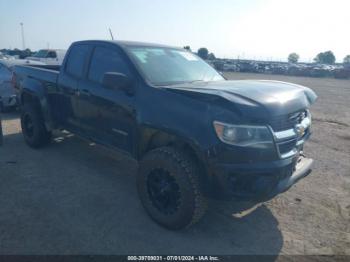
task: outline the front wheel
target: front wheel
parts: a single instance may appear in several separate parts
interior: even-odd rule
[[[195,223],[204,215],[206,208],[206,201],[200,190],[198,175],[198,168],[195,162],[180,151],[170,147],[163,147],[151,151],[141,160],[138,174],[137,183],[139,195],[142,203],[151,218],[161,225],[169,229],[176,230],[188,227]]]
[[[49,143],[51,138],[51,133],[46,129],[45,125],[44,120],[39,109],[34,106],[36,105],[29,104],[25,104],[22,110],[21,117],[21,122],[22,132],[25,140],[28,145],[33,148],[38,148],[43,146]]]

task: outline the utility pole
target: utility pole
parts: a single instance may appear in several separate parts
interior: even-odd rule
[[[24,51],[25,49],[25,42],[24,33],[24,29],[23,22],[20,23],[21,29],[22,43],[22,47]]]
[[[110,35],[112,40],[114,40],[114,38],[111,28],[109,28]]]

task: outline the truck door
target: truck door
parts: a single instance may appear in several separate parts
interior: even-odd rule
[[[53,107],[54,116],[57,120],[60,125],[69,130],[80,133],[83,131],[80,126],[79,103],[79,99],[78,84],[80,80],[86,72],[86,65],[87,60],[92,48],[89,45],[79,44],[71,47],[67,58],[65,63],[61,69],[59,76],[58,83],[59,88],[56,97],[53,101],[54,109]]]
[[[109,45],[99,45],[95,47],[90,60],[90,66],[88,70],[86,79],[80,81],[79,85],[80,99],[80,104],[81,115],[85,116],[80,120],[83,127],[91,131],[95,140],[103,144],[115,147],[127,153],[133,153],[133,147],[136,134],[136,126],[135,105],[134,96],[127,95],[123,90],[113,90],[107,87],[102,84],[103,77],[106,72],[115,72],[122,73],[130,77],[132,74],[125,57],[117,47]]]

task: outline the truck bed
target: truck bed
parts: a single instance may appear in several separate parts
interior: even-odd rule
[[[60,66],[52,65],[25,65],[23,66],[16,66],[15,69],[16,77],[20,80],[29,77],[33,79],[37,80],[41,82],[46,82],[54,84],[56,84],[60,69]]]

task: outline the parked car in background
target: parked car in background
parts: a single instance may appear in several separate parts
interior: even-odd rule
[[[348,79],[350,78],[350,66],[339,64],[329,65],[313,63],[292,63],[272,61],[238,60],[240,59],[216,59],[210,62],[214,65],[216,70],[227,72],[236,72],[257,73],[270,74],[289,75],[293,76],[316,77],[330,77]]]
[[[10,56],[7,55],[2,53],[1,51],[0,53],[0,59],[7,59],[5,60],[16,59],[14,57]]]
[[[0,111],[4,112],[16,107],[17,105],[17,100],[14,88],[12,79],[13,79],[14,70],[14,66],[19,65],[46,65],[40,62],[23,60],[15,59],[0,59]]]
[[[32,55],[32,52],[28,49],[22,50],[16,49],[10,50],[12,49],[1,49],[1,52],[6,56],[11,58],[20,59],[24,59]]]
[[[223,65],[223,69],[224,71],[237,72],[239,71],[239,67],[235,64],[231,63],[226,63]]]
[[[66,53],[66,50],[56,49],[44,49],[40,50],[32,56],[26,58],[29,60],[34,61],[39,61],[44,63],[48,65],[61,65],[63,61],[64,57]]]

